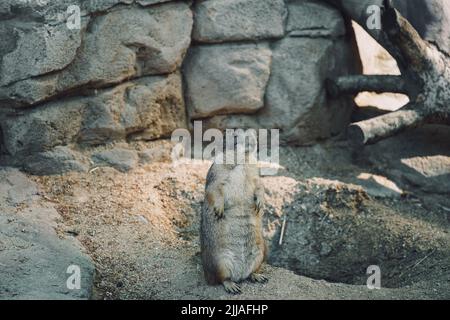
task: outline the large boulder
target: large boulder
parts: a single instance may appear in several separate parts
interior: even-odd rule
[[[94,18],[90,22],[88,30],[82,28],[83,41],[75,57],[65,59],[71,60],[69,65],[59,72],[38,76],[39,68],[32,71],[35,77],[22,80],[0,88],[0,106],[22,106],[34,104],[51,98],[64,92],[86,86],[95,87],[101,87],[111,84],[119,83],[127,79],[146,75],[165,74],[175,71],[181,64],[185,53],[190,43],[190,37],[192,25],[192,13],[187,4],[183,2],[176,2],[148,8],[124,7]],[[49,60],[62,53],[54,48],[49,48],[55,52],[43,55]],[[16,65],[9,65],[8,74],[15,74],[15,70],[23,68]],[[63,47],[66,52],[70,49]],[[63,44],[59,43],[56,49]],[[16,56],[21,54],[17,51]]]
[[[281,38],[284,34],[284,21],[287,14],[283,0],[211,0],[197,2],[195,6],[195,21],[193,33],[193,39],[202,42],[218,42],[275,38]]]
[[[187,108],[191,119],[203,118],[215,115],[237,113],[253,113],[264,106],[264,92],[270,75],[271,51],[267,44],[224,44],[222,45],[207,45],[197,46],[191,49],[184,66],[184,72],[186,83]]]
[[[50,204],[39,200],[37,185],[16,169],[4,168],[0,170],[0,234],[0,300],[5,299],[89,299],[92,295],[94,272],[94,264],[90,257],[86,255],[80,244],[75,238],[57,233],[58,223],[62,218]],[[79,267],[80,287],[74,288],[67,285],[71,274],[71,266]]]
[[[5,209],[2,207],[13,207],[17,206],[21,204],[28,204],[33,201],[38,199],[38,186],[25,175],[16,169],[8,168],[1,168],[0,171],[0,208]]]
[[[135,81],[122,84],[88,100],[83,125],[77,138],[78,143],[92,145],[102,144],[109,141],[127,138],[148,140],[169,137],[174,129],[186,127],[185,107],[182,92],[182,83],[180,74],[176,73],[168,76],[161,76],[145,77]]]

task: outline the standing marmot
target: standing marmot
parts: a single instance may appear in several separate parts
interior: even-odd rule
[[[245,147],[245,163],[238,165],[235,157],[235,164],[227,164],[224,159],[223,164],[214,161],[207,175],[206,182],[204,203],[202,208],[200,233],[201,251],[203,267],[206,279],[209,284],[222,284],[227,292],[237,294],[241,292],[241,288],[237,283],[247,279],[253,282],[268,282],[267,277],[257,273],[266,255],[266,246],[262,230],[262,223],[264,196],[264,188],[261,183],[255,157],[250,161],[252,155],[249,148]],[[250,146],[256,147],[256,136]],[[226,149],[227,153],[231,152],[235,154],[234,150]],[[234,148],[243,147],[235,143]]]

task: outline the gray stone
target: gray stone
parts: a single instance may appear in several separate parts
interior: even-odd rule
[[[124,8],[95,19],[92,26],[93,32],[86,35],[85,44],[78,60],[80,65],[74,66],[73,71],[83,66],[82,62],[89,63],[76,75],[80,78],[85,78],[90,81],[115,82],[118,76],[120,80],[134,76],[168,73],[172,72],[181,64],[183,56],[190,43],[190,33],[192,25],[192,14],[187,4],[180,2],[167,4],[163,6],[153,7],[143,9],[135,8]],[[70,79],[70,74],[66,76]]]
[[[0,109],[22,107],[42,102],[51,98],[58,92],[58,80],[56,74],[51,73],[49,74],[27,79],[13,83],[8,86],[0,87]]]
[[[19,20],[25,18],[29,21],[31,20],[45,22],[54,24],[60,22],[60,20],[58,15],[65,11],[68,6],[68,0],[38,0],[40,1],[3,0],[0,5],[0,17],[6,20],[16,18]],[[71,0],[69,4],[80,5],[81,0]],[[89,0],[94,1],[96,0]]]
[[[138,155],[134,150],[130,150],[122,148],[113,148],[115,149],[98,152],[92,155],[92,159],[95,165],[100,166],[111,166],[119,171],[124,172],[129,171],[134,168],[138,165]]]
[[[87,299],[91,298],[94,270],[94,266],[92,261],[82,250],[79,244],[70,239],[61,240],[48,222],[38,222],[28,219],[27,214],[23,215],[0,213],[0,223],[2,227],[0,231],[0,299]],[[80,267],[81,283],[80,289],[71,290],[67,288],[66,282],[70,274],[66,273],[67,268],[72,265]],[[44,211],[50,209],[34,209],[34,211]],[[53,213],[57,215],[56,210],[52,209]]]
[[[186,83],[186,101],[189,114],[193,119],[222,114],[241,113],[253,113],[264,106],[264,93],[270,73],[271,52],[266,44],[224,44],[209,46],[199,46],[192,48],[185,64],[184,71]]]
[[[208,128],[217,128],[221,129],[238,127],[249,128],[280,129],[280,136],[281,142],[295,145],[307,145],[339,134],[345,131],[350,121],[350,117],[354,103],[352,97],[342,97],[336,100],[327,96],[324,84],[327,78],[341,75],[359,73],[359,64],[355,63],[355,53],[352,48],[351,39],[341,38],[287,37],[272,44],[272,52],[271,75],[265,92],[264,107],[259,109],[255,114],[250,115],[241,113],[228,115],[217,113],[212,117],[206,119],[204,126]],[[187,108],[191,113],[193,108]]]
[[[336,37],[345,35],[346,31],[343,17],[338,10],[324,3],[313,1],[301,1],[295,0],[288,3],[289,16],[286,28],[290,36],[296,36],[319,37],[329,36]]]
[[[0,171],[0,202],[14,207],[24,203],[28,203],[29,202],[36,199],[36,195],[38,194],[38,191],[36,183],[27,178],[25,174],[21,173],[18,169],[10,168],[2,168]]]
[[[0,125],[3,132],[3,141],[5,152],[12,156],[22,157],[28,154],[33,153],[47,151],[58,145],[64,145],[75,141],[82,124],[84,111],[87,102],[83,99],[69,99],[50,103],[34,109],[24,111],[20,114],[15,114],[0,120]]]
[[[154,144],[143,150],[138,153],[139,157],[141,163],[167,162],[171,160],[172,150],[174,146],[172,143],[164,141],[158,141],[158,144]]]
[[[88,170],[88,166],[84,164],[82,156],[73,150],[65,146],[58,146],[51,150],[38,153],[28,156],[25,160],[23,166],[26,171],[32,174],[39,175],[49,175],[60,174],[72,171],[85,172]]]
[[[205,1],[197,2],[195,8],[195,21],[193,33],[193,39],[202,42],[219,42],[243,40],[249,40],[273,38],[281,38],[284,34],[284,22],[286,15],[286,9],[283,0],[211,0]]]
[[[51,25],[61,24],[66,22],[68,17],[71,13],[66,11],[70,4],[80,7],[80,11],[82,17],[106,13],[115,7],[121,5],[138,4],[141,6],[149,6],[174,0],[71,0],[69,3],[68,0],[3,0],[0,4],[0,18],[4,18],[4,20],[12,19],[23,20],[24,17],[29,21],[44,22]]]
[[[125,7],[92,19],[88,31],[82,30],[85,34],[77,55],[70,65],[60,72],[50,74],[17,82],[5,87],[0,87],[0,105],[14,106],[18,107],[37,103],[69,90],[85,86],[98,87],[121,82],[127,79],[147,75],[171,73],[179,67],[190,43],[190,37],[192,26],[192,13],[185,2],[176,2],[148,8]]]
[[[58,145],[64,145],[75,143],[90,145],[96,145],[123,139],[130,135],[135,139],[152,140],[163,137],[169,137],[174,129],[186,127],[186,115],[182,92],[181,76],[177,73],[166,76],[156,76],[146,77],[133,81],[124,83],[111,89],[99,90],[97,94],[86,97],[70,98],[46,104],[34,109],[22,111],[20,115],[14,115],[0,120],[3,133],[3,141],[5,152],[11,156],[18,158],[34,153],[47,151]]]
[[[103,92],[89,101],[83,125],[78,139],[79,143],[94,145],[128,137],[135,140],[151,140],[170,136],[173,130],[186,127],[186,119],[184,102],[182,92],[181,76],[177,73],[167,76],[160,76],[148,77],[120,85],[112,89]]]
[[[3,43],[0,49],[0,57],[2,57],[0,67],[0,87],[14,82],[60,70],[64,68],[74,60],[76,52],[81,44],[81,30],[69,30],[64,23],[55,26],[38,24],[32,22],[28,23],[18,23],[14,21],[0,24],[0,37]]]
[[[292,38],[288,37],[276,43],[273,49],[272,74],[267,88],[265,108],[260,112],[258,120],[263,127],[281,129],[281,136],[284,141],[295,144],[308,144],[320,139],[324,139],[342,132],[348,125],[352,108],[352,102],[350,98],[334,99],[328,99],[325,89],[324,84],[326,78],[350,73],[352,56],[349,44],[344,40],[333,40],[322,38]]]
[[[92,260],[86,255],[78,242],[74,237],[62,238],[55,230],[61,217],[55,209],[36,195],[36,184],[16,169],[4,168],[0,172],[0,300],[7,299],[89,299],[92,295],[94,272],[94,265]],[[67,286],[67,280],[71,274],[66,273],[70,265],[77,265],[80,269],[80,289],[70,290]]]

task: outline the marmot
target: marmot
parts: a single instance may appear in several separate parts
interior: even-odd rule
[[[249,147],[245,146],[245,163],[241,164],[237,163],[236,158],[234,164],[227,164],[224,158],[223,162],[214,161],[207,174],[205,190],[205,199],[202,207],[200,232],[201,254],[204,272],[208,284],[222,284],[227,292],[234,294],[242,293],[238,283],[247,279],[253,282],[267,282],[268,278],[258,272],[266,257],[267,249],[262,229],[262,222],[264,198],[264,188],[260,180],[259,170],[256,163],[256,158],[252,158],[251,147],[256,148],[256,135]],[[235,148],[243,147],[235,143],[233,150],[226,149],[226,153],[232,152],[236,155]]]

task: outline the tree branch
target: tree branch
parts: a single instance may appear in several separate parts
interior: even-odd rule
[[[427,43],[420,36],[411,24],[391,5],[391,1],[387,0],[324,0],[337,7],[344,15],[358,23],[363,28],[383,47],[396,59],[403,75],[407,71],[415,66],[420,69],[426,65],[428,59],[422,59],[430,56],[427,53]],[[372,29],[368,27],[367,23],[370,13],[366,12],[368,8],[375,5],[381,9],[381,20],[382,22],[381,29]]]
[[[386,34],[390,42],[396,45],[401,55],[403,61],[409,68],[415,72],[422,72],[431,65],[431,61],[427,43],[422,38],[412,25],[393,7],[388,7],[382,17],[382,24],[383,30]]]
[[[381,45],[395,58],[402,73],[402,77],[388,76],[346,76],[327,81],[326,87],[331,96],[335,97],[343,94],[353,94],[363,91],[407,93],[412,103],[398,111],[379,116],[368,120],[356,122],[350,126],[348,131],[349,139],[358,144],[369,144],[394,135],[406,129],[426,123],[450,123],[450,91],[449,87],[450,79],[450,58],[441,52],[433,45],[425,41],[414,28],[391,4],[391,0],[324,0],[329,3],[337,6],[344,16],[357,22]],[[371,11],[369,10],[374,4],[380,8],[381,20],[381,28],[372,30],[371,26],[367,22]]]
[[[366,91],[379,93],[388,92],[410,94],[406,83],[401,76],[383,75],[352,75],[350,76],[344,76],[334,79],[327,79],[326,84],[327,90],[330,95],[335,98],[343,94],[355,94]]]
[[[353,144],[358,145],[371,144],[399,133],[409,128],[418,126],[426,121],[426,115],[421,112],[419,106],[411,105],[407,105],[407,106],[397,111],[393,112],[371,119],[351,124],[348,130],[348,138]]]

